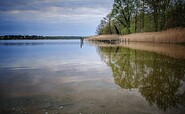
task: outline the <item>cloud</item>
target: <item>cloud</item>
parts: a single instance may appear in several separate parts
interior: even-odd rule
[[[92,30],[94,34],[95,28],[99,23],[100,19],[107,15],[110,12],[112,5],[113,0],[61,0],[31,0],[27,1],[23,0],[13,0],[15,1],[9,0],[1,0],[0,3],[0,17],[1,15],[0,21],[0,25],[4,23],[5,22],[10,23],[8,22],[15,23],[22,23],[22,25],[29,25],[26,23],[35,23],[40,25],[44,27],[45,24],[57,24],[57,23],[61,26],[62,24],[71,23],[71,27],[74,24],[78,24],[84,26],[88,24],[93,25]],[[2,31],[1,28],[0,31]]]
[[[28,2],[17,0],[13,1],[15,2],[10,2],[10,0],[2,0],[0,3],[0,14],[7,14],[13,16],[14,16],[17,18],[23,19],[27,17],[30,19],[37,19],[42,20],[54,18],[59,18],[59,19],[63,18],[76,19],[78,20],[78,16],[81,20],[82,17],[86,18],[89,17],[89,18],[96,17],[101,17],[106,15],[110,10],[110,8],[106,6],[111,3],[110,0],[107,0],[107,3],[99,0],[32,0]]]
[[[51,6],[53,7],[48,7],[41,10],[36,11],[34,10],[14,10],[8,11],[4,14],[12,16],[17,19],[22,20],[26,20],[41,21],[45,21],[50,23],[57,22],[65,22],[69,21],[72,22],[76,21],[77,22],[81,22],[93,20],[95,18],[100,18],[108,12],[109,11],[103,8],[96,8],[96,9],[84,7],[71,8],[67,8],[59,7]]]

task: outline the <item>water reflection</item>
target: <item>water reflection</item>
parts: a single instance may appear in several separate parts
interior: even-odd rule
[[[147,43],[143,43],[145,42],[141,43],[135,42],[125,43],[115,44],[113,45],[101,42],[88,42],[92,45],[104,47],[121,47],[128,48],[136,50],[140,50],[144,51],[153,52],[167,56],[174,58],[181,59],[185,59],[185,55],[184,50],[185,50],[185,46],[173,44],[169,44]]]
[[[124,89],[135,89],[137,88],[141,94],[146,100],[151,105],[157,105],[158,108],[164,111],[171,108],[180,107],[185,105],[185,60],[181,59],[175,59],[165,56],[160,55],[155,53],[143,51],[139,51],[131,49],[120,47],[98,47],[98,51],[103,61],[107,63],[107,64],[112,70],[113,75],[115,83]]]
[[[0,42],[0,46],[32,46],[47,45],[73,45],[77,44],[75,45],[80,45],[80,48],[82,48],[84,43],[84,39],[80,39],[78,40],[11,40],[13,41],[9,40],[1,40]]]
[[[96,46],[89,46],[86,41],[82,50],[79,46],[80,40],[74,41],[66,41],[60,40],[61,43],[65,43],[70,45],[60,45],[54,44],[55,40],[48,41],[7,41],[7,43],[18,43],[22,42],[26,43],[37,42],[43,43],[43,45],[9,45],[10,46],[0,45],[0,106],[0,114],[19,114],[23,112],[31,114],[43,114],[47,113],[50,114],[54,113],[63,114],[103,114],[107,113],[114,114],[127,113],[132,114],[155,113],[159,114],[164,112],[156,107],[157,106],[167,110],[171,107],[179,106],[183,106],[185,84],[184,83],[184,60],[170,58],[153,53],[131,50],[119,47],[110,47],[106,48],[100,47],[98,49],[102,58],[105,62],[102,62],[100,57],[96,50]],[[183,107],[166,111],[165,113],[181,113],[185,111]],[[148,101],[152,104],[158,104],[153,106],[149,106]],[[47,42],[53,45],[44,45]],[[114,82],[115,82],[122,87],[118,87]],[[112,70],[114,74],[114,78],[112,75]],[[109,66],[104,63],[106,62]]]

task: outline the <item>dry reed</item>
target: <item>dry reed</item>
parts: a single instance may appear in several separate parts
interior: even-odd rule
[[[116,40],[114,39],[135,42],[148,42],[165,43],[185,43],[185,28],[177,28],[175,29],[169,29],[165,31],[157,32],[151,32],[137,33],[126,35],[104,35],[92,36],[86,39],[91,40]]]

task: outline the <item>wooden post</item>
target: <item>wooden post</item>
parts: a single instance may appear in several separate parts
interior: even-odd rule
[[[80,44],[81,49],[83,45],[83,42],[84,38],[82,36],[80,40],[81,41]]]

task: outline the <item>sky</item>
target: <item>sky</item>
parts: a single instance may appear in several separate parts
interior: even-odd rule
[[[113,0],[0,0],[0,35],[32,35],[55,36],[59,36],[63,35],[68,36],[84,36],[95,35],[96,28],[100,22],[100,20],[104,17],[110,12],[112,8]]]

